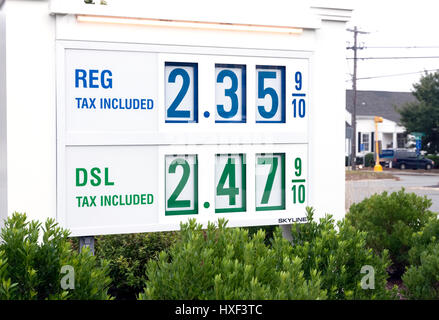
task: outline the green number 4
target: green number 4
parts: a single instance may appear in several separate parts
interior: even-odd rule
[[[216,189],[217,195],[224,196],[229,196],[229,205],[236,205],[236,197],[239,193],[239,188],[236,187],[235,161],[235,159],[229,158],[223,171]],[[229,187],[227,188],[224,187],[227,177],[229,181]]]

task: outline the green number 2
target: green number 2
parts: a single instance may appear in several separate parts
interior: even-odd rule
[[[235,160],[231,158],[228,158],[227,164],[226,164],[219,181],[218,185],[216,189],[217,195],[222,195],[229,196],[229,205],[236,205],[236,197],[239,193],[239,188],[236,187],[235,166]],[[229,188],[224,188],[225,183],[228,177],[229,181]]]
[[[190,207],[190,200],[177,200],[178,197],[183,190],[189,178],[190,174],[190,167],[187,161],[181,158],[177,158],[172,161],[169,167],[169,171],[168,172],[173,174],[176,172],[176,168],[180,165],[183,169],[183,174],[176,188],[170,197],[167,201],[168,208],[183,208]]]
[[[262,198],[261,204],[267,204],[269,200],[271,193],[276,173],[278,165],[278,158],[276,157],[271,157],[267,158],[258,158],[258,164],[261,165],[269,164],[271,165],[270,169],[265,186],[264,191]]]

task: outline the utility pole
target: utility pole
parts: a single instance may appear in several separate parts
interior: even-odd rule
[[[355,25],[354,29],[348,29],[346,30],[354,33],[354,45],[351,47],[347,47],[348,51],[350,49],[354,51],[354,56],[353,61],[354,61],[352,85],[353,93],[353,108],[351,116],[352,131],[353,133],[351,141],[351,166],[352,170],[356,170],[356,166],[355,162],[356,158],[356,115],[357,93],[357,49],[363,49],[363,47],[358,47],[357,42],[358,34],[367,34],[367,32],[359,31]]]

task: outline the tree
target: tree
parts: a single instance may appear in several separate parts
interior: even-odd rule
[[[406,133],[417,132],[422,132],[426,135],[422,139],[422,143],[423,149],[430,153],[436,154],[439,150],[439,73],[426,73],[421,78],[419,82],[413,85],[414,89],[411,93],[416,97],[417,101],[404,104],[404,105],[396,109],[401,115],[401,123],[406,129]]]

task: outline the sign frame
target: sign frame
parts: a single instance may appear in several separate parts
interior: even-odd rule
[[[271,124],[256,124],[253,117],[252,127],[259,125],[260,132],[254,132],[237,137],[215,137],[216,133],[208,134],[204,132],[210,125],[206,122],[197,128],[198,123],[187,124],[186,136],[182,139],[177,130],[168,129],[170,124],[164,122],[164,112],[158,112],[159,132],[146,134],[140,133],[131,139],[126,135],[111,134],[105,137],[100,134],[77,133],[73,135],[66,132],[65,121],[65,50],[74,49],[112,51],[158,52],[158,81],[164,83],[164,62],[171,60],[179,62],[197,62],[190,59],[196,56],[205,63],[211,57],[218,64],[245,64],[247,68],[247,87],[250,82],[249,78],[255,74],[255,65],[277,65],[285,61],[298,60],[305,62],[305,71],[309,76],[312,63],[312,52],[294,51],[282,51],[255,49],[223,48],[212,48],[210,55],[203,53],[203,47],[187,47],[184,54],[179,46],[114,43],[99,43],[87,41],[75,41],[57,40],[56,45],[57,119],[57,220],[63,227],[69,227],[66,209],[66,148],[85,145],[100,146],[122,145],[133,146],[142,145],[157,146],[159,151],[159,172],[164,172],[162,157],[172,144],[172,152],[167,151],[167,154],[197,154],[199,165],[198,169],[201,173],[201,153],[193,151],[206,144],[211,146],[216,144],[225,151],[215,153],[229,153],[231,149],[238,153],[245,153],[247,158],[247,169],[254,165],[254,155],[258,153],[286,153],[290,145],[306,145],[307,167],[306,179],[307,190],[306,205],[311,197],[308,185],[309,159],[309,115],[301,121],[306,121],[306,137],[289,132],[288,128],[276,128]],[[126,225],[121,227],[89,228],[72,229],[72,235],[76,236],[157,231],[178,230],[181,219],[171,216],[165,217],[163,205],[163,196],[158,196],[159,208],[159,221],[157,225]],[[273,211],[273,215],[257,219],[253,222],[247,219],[234,219],[229,221],[229,226],[233,226],[278,224],[281,218],[303,219],[305,213],[304,206],[293,212],[286,206],[284,212]],[[251,213],[257,215],[262,212],[255,210],[254,192],[254,182],[250,182],[254,177],[247,171],[247,210],[245,214]],[[251,99],[247,99],[247,124],[251,121],[249,115],[253,112]],[[201,213],[197,215],[189,215],[185,218],[196,217],[199,222],[207,224],[206,216]],[[159,86],[157,105],[163,105],[163,86]],[[230,124],[217,123],[218,131],[230,128]],[[307,95],[312,96],[311,82],[307,78]],[[159,178],[158,190],[164,190],[163,179]],[[243,143],[254,153],[248,151],[242,152]],[[312,109],[312,99],[308,98],[308,110]],[[291,97],[286,96],[287,111]],[[214,96],[213,81],[209,92]],[[204,210],[202,202],[199,202],[199,210]],[[223,214],[216,214],[215,218],[221,218]],[[250,60],[250,65],[242,62]],[[248,98],[252,94],[247,92]],[[234,134],[240,131],[235,129]],[[202,70],[199,63],[198,69]],[[211,198],[210,203],[214,204]]]

